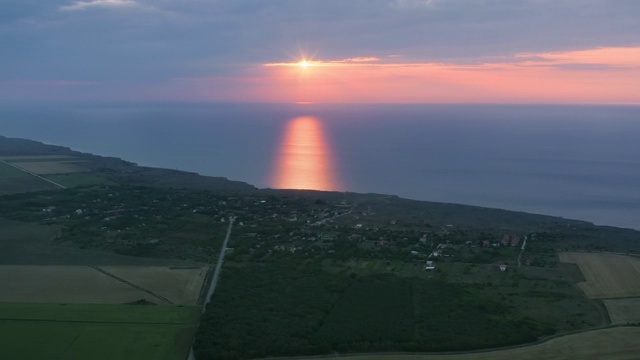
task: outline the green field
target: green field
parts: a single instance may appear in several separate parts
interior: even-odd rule
[[[66,187],[88,186],[93,185],[115,185],[115,183],[105,178],[96,176],[88,173],[82,172],[78,173],[74,173],[49,175],[43,175],[48,179],[53,181]]]
[[[3,358],[20,359],[132,359],[140,360],[149,359],[184,359],[188,353],[198,313],[198,307],[141,306],[129,305],[75,305],[53,304],[0,304],[0,350]]]
[[[28,176],[30,175],[16,168],[5,163],[0,161],[0,179],[19,177],[24,177]]]
[[[16,158],[12,158],[10,157],[3,160],[10,163],[17,163],[40,162],[77,162],[78,160],[74,158],[64,157],[37,157],[29,158],[31,157],[23,158],[20,157]]]
[[[30,191],[50,189],[55,187],[54,185],[9,165],[0,161],[0,195],[24,192]]]

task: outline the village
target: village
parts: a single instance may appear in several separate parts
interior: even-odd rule
[[[430,223],[429,219],[409,220],[379,214],[371,206],[343,199],[332,201],[304,197],[270,196],[239,196],[209,192],[200,192],[133,187],[96,187],[74,191],[74,196],[42,195],[32,200],[16,215],[24,220],[63,225],[60,240],[75,243],[85,247],[110,250],[129,255],[160,257],[179,254],[187,260],[204,260],[213,255],[229,216],[237,217],[231,245],[231,259],[261,261],[273,256],[282,256],[344,259],[355,258],[394,260],[421,264],[425,271],[438,270],[437,264],[445,262],[462,262],[492,264],[505,270],[507,266],[516,266],[523,240],[532,235],[505,233],[491,229],[480,231],[447,224]],[[521,264],[532,265],[532,259],[525,254]]]

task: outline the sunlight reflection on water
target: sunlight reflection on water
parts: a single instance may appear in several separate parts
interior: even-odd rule
[[[274,188],[289,189],[307,189],[333,191],[342,189],[335,168],[335,163],[329,142],[327,142],[321,122],[315,117],[306,116],[294,118],[288,123],[278,155],[271,183]]]

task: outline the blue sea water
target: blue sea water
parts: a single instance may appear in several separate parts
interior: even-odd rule
[[[118,157],[144,165],[179,169],[244,181],[259,187],[273,187],[273,172],[282,154],[282,143],[288,124],[297,117],[312,116],[321,124],[327,149],[333,154],[335,176],[342,185],[339,190],[393,194],[412,199],[459,203],[553,215],[590,221],[599,224],[640,229],[640,107],[624,106],[460,105],[322,105],[306,104],[268,105],[224,104],[159,105],[155,104],[119,105],[0,106],[0,135],[33,139],[47,143],[68,146],[76,150]]]

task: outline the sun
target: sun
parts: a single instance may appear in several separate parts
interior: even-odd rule
[[[298,62],[298,66],[304,69],[307,69],[310,65],[310,63],[306,60],[302,60]]]

